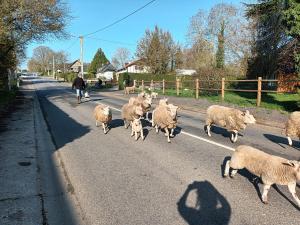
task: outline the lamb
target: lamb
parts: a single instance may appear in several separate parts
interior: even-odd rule
[[[94,115],[96,122],[96,126],[98,126],[98,122],[101,122],[104,131],[104,135],[105,134],[109,131],[105,129],[108,128],[108,124],[110,123],[112,119],[112,115],[111,110],[109,107],[110,106],[100,105],[100,104],[96,106],[94,110]]]
[[[140,118],[134,118],[134,119],[131,123],[132,130],[131,135],[131,136],[135,135],[135,140],[136,142],[138,138],[138,134],[139,132],[142,139],[143,140],[144,140],[143,129],[142,125],[141,120]]]
[[[156,128],[156,133],[158,133],[160,128],[165,130],[165,134],[167,137],[168,143],[170,143],[170,137],[174,137],[173,133],[177,123],[177,114],[178,106],[176,106],[172,104],[166,104],[166,100],[161,102],[165,104],[158,105],[155,109],[152,114],[152,126]],[[169,129],[171,129],[171,132],[169,132]]]
[[[125,90],[125,94],[129,94],[130,92],[134,93],[136,86],[134,85],[130,87],[125,87],[124,92]]]
[[[292,141],[291,136],[298,137],[300,140],[300,111],[296,111],[292,113],[291,113],[285,127],[285,132],[288,140],[288,144],[291,146],[292,145]]]
[[[212,124],[215,124],[226,128],[228,132],[232,132],[231,135],[231,140],[234,144],[236,142],[238,137],[238,133],[240,130],[244,130],[246,128],[247,124],[255,124],[256,121],[253,115],[249,113],[248,109],[244,112],[243,112],[237,109],[222,106],[216,105],[212,105],[207,109],[206,128],[205,126],[208,136],[211,136],[210,129]]]
[[[267,197],[271,184],[287,185],[289,190],[297,204],[300,208],[300,201],[296,194],[296,182],[300,180],[300,162],[298,161],[290,160],[276,156],[271,155],[249,146],[241,145],[237,147],[230,160],[227,161],[225,166],[224,177],[228,176],[230,168],[232,169],[230,176],[232,177],[236,174],[239,169],[245,168],[255,175],[261,178],[263,185],[263,192],[261,198],[263,203],[268,203],[268,199]]]
[[[141,105],[135,105],[127,103],[128,104],[123,105],[122,109],[121,110],[121,117],[124,121],[124,127],[127,129],[130,123],[136,118],[138,118],[142,116],[143,114],[143,110]]]

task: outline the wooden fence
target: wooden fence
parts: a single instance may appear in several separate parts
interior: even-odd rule
[[[176,95],[179,96],[181,91],[185,86],[186,84],[190,89],[195,91],[194,97],[198,99],[201,91],[215,91],[220,92],[222,101],[224,100],[226,91],[235,92],[248,92],[257,93],[256,104],[258,106],[260,106],[261,102],[262,93],[289,93],[283,91],[271,90],[263,89],[263,83],[278,83],[280,80],[270,79],[263,80],[262,77],[258,77],[258,79],[252,80],[226,80],[224,77],[220,80],[202,80],[198,79],[185,81],[181,81],[180,79],[176,79],[176,81],[164,81],[166,80],[158,81],[154,81],[134,80],[134,84],[141,87],[142,92],[147,86],[150,90],[161,89],[164,96],[166,93],[166,89],[172,89],[176,90]],[[248,83],[255,83],[256,89],[243,89],[227,88],[225,83],[231,83],[233,82],[241,83],[239,82]],[[220,88],[208,88],[203,84],[206,82],[213,83],[217,83]],[[300,80],[290,80],[289,82],[299,84]]]

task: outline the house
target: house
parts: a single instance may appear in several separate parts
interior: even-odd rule
[[[98,78],[102,77],[100,78],[105,78],[107,80],[111,80],[113,79],[113,75],[116,70],[114,66],[110,63],[108,63],[106,64],[101,67],[97,69],[97,72],[96,77]]]
[[[76,60],[70,64],[69,64],[68,68],[70,69],[67,69],[71,72],[77,73],[81,71],[81,63],[79,59]],[[87,72],[87,68],[88,70],[89,63],[83,63],[83,70],[85,75]]]
[[[136,60],[129,63],[125,63],[125,66],[117,71],[117,75],[121,73],[126,73],[124,72],[133,73],[149,73],[149,68],[147,66],[143,66],[141,62],[143,61],[140,59],[138,60]]]
[[[196,70],[190,69],[176,69],[175,71],[177,76],[184,76],[186,75],[191,76],[196,74]]]

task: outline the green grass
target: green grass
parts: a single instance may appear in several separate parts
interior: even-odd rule
[[[287,94],[289,93],[284,94],[282,93],[278,94],[274,93],[262,93],[261,107],[285,112],[290,112],[295,111],[300,109],[300,90],[298,93],[292,94]],[[245,107],[256,107],[256,99],[257,95],[256,93],[238,92],[225,92],[225,96],[224,101],[228,103],[237,105]],[[208,100],[212,102],[221,102],[221,98],[220,94],[212,94],[200,92],[199,94],[199,98],[203,98]],[[195,90],[181,90],[179,97],[190,97],[195,98]],[[170,96],[176,96],[176,89],[165,89],[165,95]],[[155,90],[160,94],[162,94],[162,90]]]

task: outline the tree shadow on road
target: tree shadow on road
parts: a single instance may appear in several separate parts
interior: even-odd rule
[[[265,138],[266,137],[269,140],[277,144],[283,148],[286,148],[286,145],[288,145],[288,141],[286,137],[273,135],[271,134],[263,134]],[[291,146],[298,150],[300,150],[300,142],[298,141],[293,140],[293,146]]]
[[[186,190],[180,199],[177,203],[177,207],[178,211],[185,221],[190,225],[225,225],[229,224],[231,213],[231,209],[230,205],[224,196],[220,194],[216,188],[208,181],[196,181],[191,184],[189,184]],[[195,204],[191,205],[189,200],[193,192],[197,193],[196,194]]]

